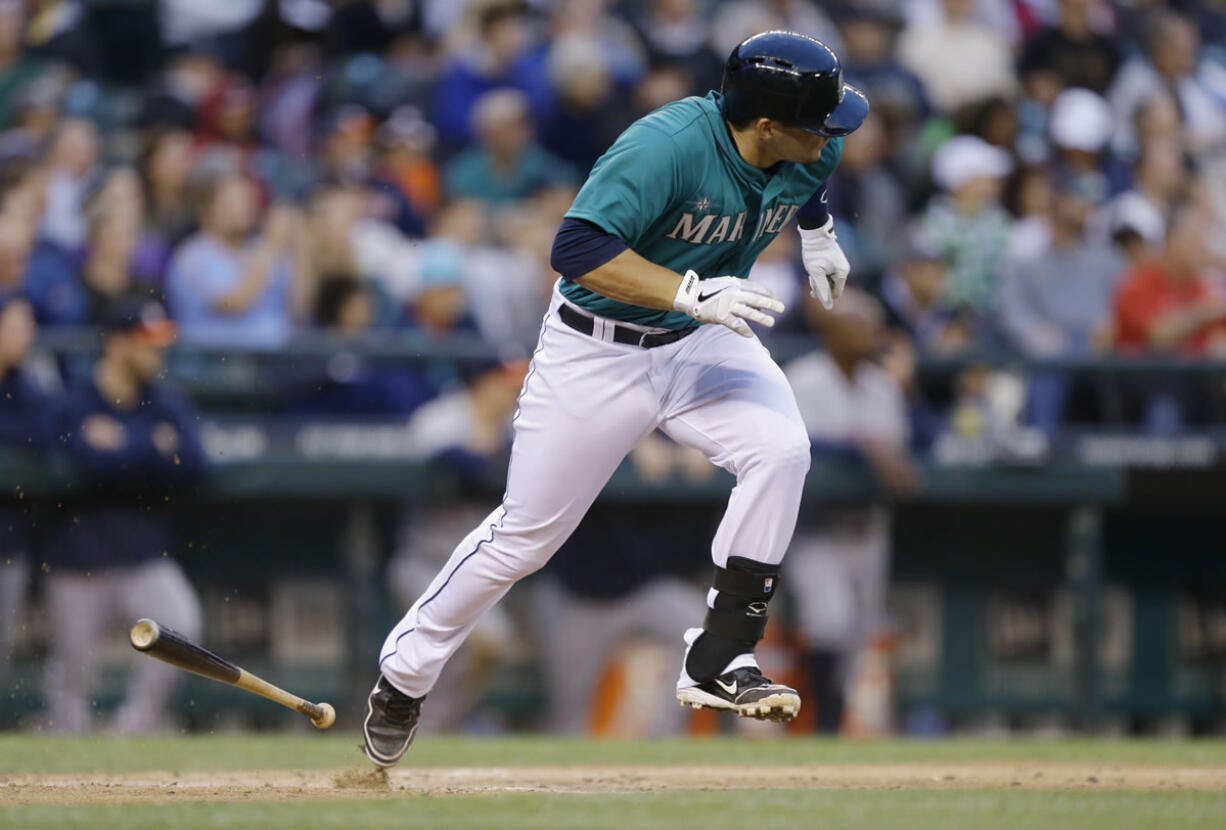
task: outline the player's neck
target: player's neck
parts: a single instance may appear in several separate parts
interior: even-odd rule
[[[725,122],[727,128],[741,158],[749,165],[764,170],[771,168],[781,160],[778,156],[764,148],[751,130],[740,131],[733,129],[731,125]]]

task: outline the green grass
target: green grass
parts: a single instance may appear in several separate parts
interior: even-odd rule
[[[533,737],[489,738],[427,736],[420,737],[407,757],[404,766],[492,766],[590,763],[595,764],[678,764],[697,763],[770,764],[909,762],[1045,761],[1226,766],[1226,741],[1218,740],[905,740],[861,743],[811,739],[757,741],[731,738],[606,741]],[[59,738],[34,735],[0,735],[0,773],[165,770],[183,771],[225,769],[332,769],[360,762],[356,732],[331,735],[227,735],[126,739],[106,738]]]
[[[1226,795],[1217,793],[1079,793],[927,791],[799,791],[795,792],[680,792],[627,795],[559,795],[517,794],[463,797],[453,796],[374,801],[250,803],[64,809],[49,807],[0,809],[0,826],[17,830],[59,830],[113,828],[128,830],[200,830],[218,828],[258,828],[262,830],[447,828],[451,830],[646,830],[707,830],[730,827],[751,827],[755,830],[797,830],[804,827],[827,830],[991,828],[995,830],[1132,830],[1195,830],[1221,827],[1226,813]]]
[[[1035,791],[1031,790],[866,790],[709,791],[591,794],[549,793],[506,793],[475,795],[394,795],[299,800],[77,807],[31,806],[0,807],[0,828],[18,830],[138,830],[248,828],[267,830],[444,828],[448,830],[640,830],[644,828],[692,830],[747,826],[760,830],[959,830],[965,828],[1000,830],[1152,830],[1193,830],[1226,827],[1226,792]],[[1226,766],[1226,741],[962,740],[861,743],[812,740],[757,741],[733,739],[634,741],[588,741],[530,737],[487,739],[422,736],[404,766],[500,766],[520,764],[765,764],[915,762],[1035,761]],[[230,735],[143,739],[70,739],[25,735],[0,736],[0,774],[156,770],[183,771],[352,767],[359,762],[354,733],[331,735]]]

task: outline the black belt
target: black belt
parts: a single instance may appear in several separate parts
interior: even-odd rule
[[[647,333],[626,326],[609,323],[613,328],[613,342],[649,348],[653,348],[673,343],[686,337],[697,330],[697,326],[659,333]],[[593,335],[596,323],[594,318],[581,313],[563,303],[559,308],[559,316],[562,321],[573,329],[589,336]]]

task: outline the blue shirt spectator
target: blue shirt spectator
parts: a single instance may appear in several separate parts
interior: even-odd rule
[[[523,9],[512,3],[489,4],[481,13],[478,27],[479,40],[472,50],[455,58],[443,71],[436,87],[434,121],[445,143],[463,146],[472,140],[470,113],[477,100],[489,91],[508,87],[522,91],[527,96],[534,115],[539,119],[548,115],[554,103],[554,92],[549,81],[544,50],[532,44]]]
[[[167,281],[167,297],[185,342],[207,345],[274,346],[283,343],[291,333],[293,313],[293,245],[304,242],[297,213],[289,208],[275,207],[270,211],[263,233],[255,240],[247,239],[255,221],[256,195],[253,183],[237,174],[216,182],[204,202],[201,218],[201,232],[184,243],[173,259]]]

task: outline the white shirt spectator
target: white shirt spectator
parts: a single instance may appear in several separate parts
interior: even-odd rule
[[[264,0],[225,0],[221,2],[202,2],[198,0],[161,0],[161,17],[163,36],[169,44],[180,45],[189,43],[197,39],[239,30],[252,22],[262,10]]]
[[[1226,68],[1207,60],[1202,60],[1195,73],[1177,79],[1173,88],[1182,114],[1187,147],[1194,155],[1226,147]],[[1151,97],[1170,93],[1172,89],[1149,61],[1140,57],[1133,57],[1122,66],[1106,96],[1118,119],[1113,147],[1120,156],[1126,158],[1135,156],[1138,150],[1133,118],[1137,110]]]
[[[1016,88],[1013,55],[1006,39],[989,28],[972,20],[957,21],[946,20],[904,30],[898,45],[899,61],[920,80],[928,97],[939,110],[951,112],[961,105],[996,95],[1010,95]]]

